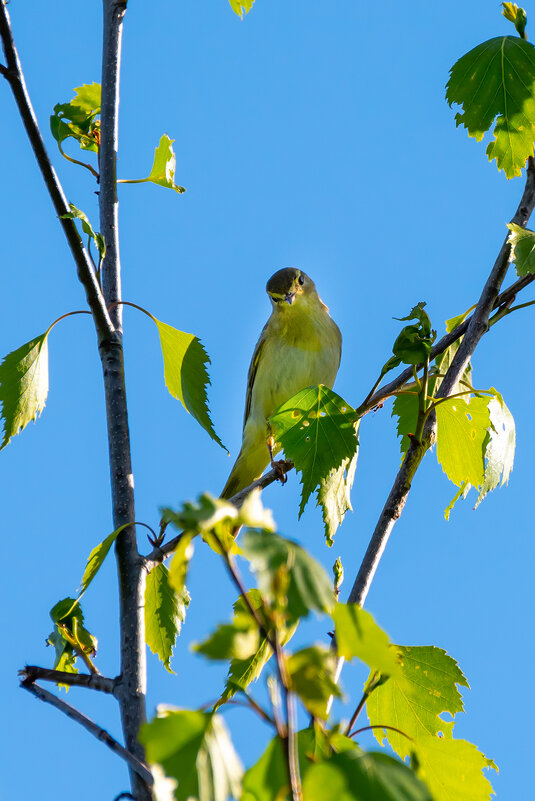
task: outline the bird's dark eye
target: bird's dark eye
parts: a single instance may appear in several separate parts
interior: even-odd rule
[[[303,275],[300,275],[298,279],[299,284],[302,285],[304,284],[304,279]]]
[[[278,303],[279,301],[279,299],[272,296],[272,298],[273,302]]]

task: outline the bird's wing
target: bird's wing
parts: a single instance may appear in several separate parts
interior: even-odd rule
[[[248,373],[247,388],[243,425],[244,429],[250,412],[251,406],[253,387],[259,364],[267,337],[268,321],[262,330],[254,351],[251,361]]]

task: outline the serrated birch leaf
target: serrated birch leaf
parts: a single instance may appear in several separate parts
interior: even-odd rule
[[[227,450],[214,430],[210,417],[207,401],[207,385],[211,384],[206,367],[210,360],[201,342],[196,336],[181,331],[149,315],[155,323],[158,330],[164,364],[164,378],[166,386],[171,395],[180,401],[184,407],[222,448]]]
[[[480,141],[496,119],[493,132],[494,140],[486,147],[489,161],[496,159],[498,168],[504,171],[508,178],[520,175],[528,157],[533,154],[535,135],[535,49],[531,43],[518,37],[507,36],[491,39],[476,47],[460,58],[452,68],[446,90],[446,98],[450,106],[455,103],[462,106],[462,111],[456,114],[456,124],[465,126],[470,136]]]
[[[0,449],[6,446],[12,437],[16,435],[41,413],[45,405],[49,387],[48,372],[48,331],[5,356],[0,366],[0,402],[2,406],[3,438]]]
[[[151,651],[159,657],[168,671],[172,673],[170,662],[177,635],[185,619],[186,609],[189,603],[189,596],[185,589],[181,595],[176,594],[169,582],[169,572],[166,566],[162,564],[158,564],[148,573],[145,594],[145,614],[146,642]]]
[[[344,519],[346,512],[353,509],[350,496],[355,474],[358,456],[358,441],[357,449],[353,457],[344,459],[340,467],[331,469],[327,476],[321,480],[317,492],[318,504],[322,509],[326,542],[329,547],[334,544],[334,535]]]
[[[416,427],[418,416],[418,396],[415,390],[415,394],[401,394],[396,397],[393,404],[391,415],[397,417],[397,435],[401,437],[400,448],[402,455],[408,450],[410,443],[410,439],[409,434],[414,434]]]
[[[508,239],[512,249],[512,260],[514,261],[517,273],[521,277],[526,275],[535,273],[535,232],[512,223],[507,225],[511,232]]]
[[[516,436],[514,419],[500,395],[490,399],[488,404],[491,426],[488,432],[488,437],[485,450],[485,478],[475,505],[477,507],[489,491],[493,491],[499,484],[503,485],[507,483],[513,467],[514,460]]]
[[[476,746],[468,741],[451,738],[425,737],[419,738],[415,748],[418,764],[417,774],[427,785],[434,801],[489,801],[493,793],[492,786],[482,771],[488,768],[497,769],[495,763],[478,750]]]
[[[302,490],[299,514],[301,516],[311,493],[327,480],[330,473],[351,462],[357,451],[358,441],[355,429],[356,421],[356,412],[346,401],[323,384],[307,388],[296,394],[276,410],[269,420],[275,438],[282,446],[287,457],[292,460],[297,471],[301,473]],[[328,493],[324,492],[320,494],[323,500]]]
[[[155,184],[172,189],[178,193],[183,193],[187,190],[182,186],[175,184],[176,157],[172,147],[174,141],[165,134],[161,137],[159,144],[156,148],[153,163],[150,174],[146,180]]]
[[[349,604],[337,603],[334,609],[333,616],[335,626],[337,649],[339,655],[349,660],[355,657],[366,663],[373,671],[377,671],[385,675],[396,675],[400,673],[399,660],[396,650],[390,643],[388,636],[377,624],[370,613],[355,604]]]
[[[437,405],[436,409],[437,425],[437,458],[448,478],[459,488],[463,482],[468,482],[473,486],[479,488],[483,485],[485,478],[484,450],[487,431],[491,425],[488,406],[489,398],[473,397],[468,405],[462,398],[449,399]]]
[[[401,657],[399,673],[373,689],[367,701],[366,707],[371,726],[389,725],[399,729],[414,740],[441,732],[445,738],[451,737],[454,722],[444,720],[439,716],[446,712],[453,716],[464,708],[457,685],[468,687],[467,681],[455,660],[444,651],[433,646],[410,647],[406,646],[395,646]],[[402,759],[410,755],[414,745],[409,739],[391,730],[376,728],[374,734],[381,745],[385,734],[392,748]]]

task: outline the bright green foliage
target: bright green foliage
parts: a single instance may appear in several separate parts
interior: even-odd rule
[[[167,670],[172,673],[170,662],[177,635],[185,619],[186,609],[189,604],[189,595],[185,589],[178,595],[172,587],[169,580],[169,572],[166,566],[158,563],[150,572],[147,577],[145,596],[145,614],[146,642],[153,653],[157,654]]]
[[[397,435],[401,437],[400,447],[402,455],[408,450],[410,443],[410,439],[409,434],[414,435],[416,428],[419,408],[417,390],[414,388],[414,394],[401,394],[396,397],[394,401],[391,413],[393,417],[397,415]]]
[[[388,675],[400,675],[399,658],[395,648],[390,644],[388,636],[375,622],[371,614],[356,604],[347,604],[337,603],[334,609],[333,616],[335,626],[337,649],[339,655],[349,660],[356,657],[370,666],[372,670]]]
[[[179,596],[184,590],[189,564],[194,552],[194,546],[192,540],[192,536],[189,532],[185,532],[182,536],[173,554],[169,569],[169,583],[174,590]]]
[[[243,778],[243,792],[240,801],[286,801],[290,798],[287,765],[280,739],[276,736],[270,742],[260,758],[245,774]],[[301,776],[303,779],[312,764],[308,755],[314,755],[316,750],[316,738],[314,728],[310,727],[297,733],[299,762]]]
[[[161,138],[159,144],[155,150],[155,155],[151,171],[146,181],[151,182],[164,187],[173,189],[178,193],[183,193],[187,190],[182,186],[175,184],[176,157],[172,147],[173,140],[165,134]]]
[[[84,85],[74,89],[75,96],[69,103],[57,104],[54,108],[54,113],[50,119],[51,132],[61,149],[61,142],[70,137],[74,138],[79,142],[81,149],[98,152],[100,143],[100,121],[95,118],[100,114],[101,94],[100,84],[94,83],[90,85]]]
[[[48,392],[48,331],[5,356],[0,366],[0,402],[2,406],[2,415],[4,429],[3,438],[0,449],[6,446],[11,438],[27,426],[30,421],[35,420],[44,408]]]
[[[456,125],[464,125],[469,135],[480,142],[497,117],[493,133],[495,138],[487,147],[487,155],[490,161],[496,159],[498,168],[504,171],[508,179],[520,175],[528,157],[533,154],[535,135],[535,49],[532,44],[520,38],[507,36],[491,39],[478,46],[459,59],[452,68],[446,91],[446,98],[450,106],[455,103],[462,106],[462,111],[456,114]]]
[[[454,357],[462,341],[462,337],[460,337],[441,354],[436,357],[435,362],[436,372],[444,375],[450,367]],[[446,332],[450,333],[466,319],[471,309],[446,321]],[[435,395],[440,385],[442,379],[431,377],[429,390],[430,394]],[[469,362],[462,375],[461,380],[470,383],[471,371],[473,371]],[[459,389],[465,389],[465,386],[460,386]]]
[[[260,593],[272,604],[279,605],[284,601],[287,621],[292,622],[308,615],[310,611],[331,613],[334,603],[334,595],[331,583],[323,567],[318,563],[298,544],[275,534],[263,531],[246,531],[241,539],[241,547],[244,555],[250,562],[250,567],[257,577]]]
[[[450,738],[440,738],[429,736],[423,736],[418,739],[415,749],[418,763],[417,775],[427,784],[434,801],[488,801],[493,793],[491,784],[482,772],[486,768],[493,768],[497,770],[496,764],[479,751],[475,745],[467,741]]]
[[[106,251],[105,241],[102,234],[94,231],[86,214],[72,204],[69,204],[71,212],[63,215],[61,215],[61,219],[80,219],[82,224],[82,230],[89,236],[89,241],[93,240],[98,250],[100,261],[104,259]]]
[[[526,275],[535,273],[535,232],[512,223],[507,226],[511,232],[508,239],[512,249],[512,258],[515,263],[517,273],[520,277]]]
[[[244,13],[247,14],[251,9],[255,0],[229,0],[231,6],[234,12],[243,19]]]
[[[491,425],[489,429],[485,452],[485,479],[475,504],[476,508],[488,492],[494,490],[499,484],[503,485],[507,483],[513,467],[515,450],[516,436],[514,419],[498,392],[495,397],[490,399],[488,406]]]
[[[357,441],[357,449],[353,457],[344,459],[340,467],[331,469],[325,478],[321,479],[317,493],[318,503],[321,507],[325,529],[326,544],[330,547],[334,544],[334,534],[343,521],[347,511],[352,510],[350,495],[354,480],[358,455],[358,438]],[[358,432],[358,421],[354,430]]]
[[[69,636],[77,642],[80,649],[89,655],[95,654],[97,649],[97,640],[84,626],[84,616],[80,606],[76,604],[75,599],[65,598],[58,602],[50,611],[50,616],[54,624],[54,631],[47,637],[47,642],[55,647],[55,654],[54,669],[70,673],[78,673],[76,662],[79,656],[72,644],[67,638]],[[68,685],[58,685],[64,687],[68,689]]]
[[[425,302],[420,302],[410,310],[407,316],[400,318],[394,318],[403,321],[416,320],[416,323],[404,327],[396,339],[392,349],[394,355],[386,362],[381,371],[380,379],[388,372],[403,363],[410,365],[417,365],[425,362],[429,355],[437,333],[431,329],[431,323],[428,315],[424,310]]]
[[[338,504],[334,496],[339,499],[347,496],[353,479],[355,464],[353,460],[357,451],[358,440],[355,428],[357,414],[350,405],[326,386],[320,385],[304,389],[279,407],[269,420],[275,438],[282,446],[287,457],[292,460],[297,471],[301,473],[302,491],[299,515],[303,513],[311,493],[319,486],[318,503],[324,504],[324,514],[326,521],[332,519]],[[332,527],[327,526],[328,536],[332,536]],[[345,487],[340,490],[340,482],[345,480]]]
[[[194,650],[213,660],[224,660],[228,659],[247,660],[257,653],[259,646],[259,633],[257,625],[248,611],[234,616],[232,623],[218,625],[215,631],[203,642],[192,646]]]
[[[159,708],[157,717],[141,728],[140,741],[144,745],[149,763],[157,763],[176,784],[173,797],[177,801],[186,801],[191,798],[201,801],[227,801],[228,797],[239,798],[241,793],[242,766],[234,749],[224,722],[220,716],[195,711]]]
[[[452,736],[453,721],[444,721],[440,716],[444,711],[454,715],[464,708],[457,685],[468,687],[468,683],[454,659],[441,649],[431,646],[414,647],[395,646],[401,655],[400,672],[375,688],[367,700],[367,712],[371,725],[388,725],[397,728],[416,741],[423,736],[436,735],[440,732],[447,738]],[[402,758],[409,756],[414,749],[414,743],[392,730],[373,729],[376,737],[382,745],[384,733],[394,751]]]
[[[202,344],[196,336],[180,331],[173,327],[160,321],[150,315],[158,329],[164,363],[164,378],[166,386],[172,396],[181,401],[184,407],[221,447],[225,449],[214,429],[209,414],[206,388],[210,381],[206,367],[210,360]]]
[[[489,400],[483,397],[473,397],[468,405],[463,398],[454,398],[438,404],[436,408],[437,424],[437,458],[447,476],[459,488],[464,481],[479,489],[485,481],[485,468],[484,457],[487,431],[491,425],[488,406]]]
[[[333,755],[328,761],[314,764],[307,772],[303,784],[303,801],[432,801],[429,791],[412,770],[396,759],[386,754],[374,752],[362,753],[356,749]]]
[[[131,524],[124,524],[113,532],[91,551],[84,572],[75,605],[79,601],[95,577],[103,563],[112,545],[115,541],[118,535]]]
[[[296,652],[287,659],[287,667],[291,683],[291,688],[298,696],[310,714],[321,719],[326,720],[328,716],[327,704],[331,696],[340,697],[342,694],[335,680],[336,660],[334,652],[324,646],[315,645]]]

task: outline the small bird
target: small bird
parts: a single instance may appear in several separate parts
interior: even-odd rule
[[[299,391],[313,385],[323,384],[332,389],[340,362],[342,337],[339,328],[330,316],[327,306],[320,299],[314,283],[307,274],[296,268],[286,268],[278,271],[267,281],[266,290],[272,305],[272,313],[261,333],[249,367],[243,429],[242,447],[221,494],[221,498],[230,498],[261,476],[271,459],[268,443],[269,435],[267,420],[279,406]]]

